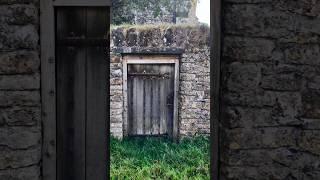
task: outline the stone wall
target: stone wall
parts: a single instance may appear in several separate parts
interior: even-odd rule
[[[26,180],[35,180],[40,179],[41,141],[41,131],[40,86],[40,79],[39,38],[39,2],[35,0],[26,0],[22,1],[14,0],[0,0],[0,179],[3,180],[21,179]]]
[[[293,1],[285,0],[225,0],[223,4],[224,19],[223,30],[224,36],[223,43],[222,76],[222,106],[221,153],[221,179],[319,179],[320,175],[320,61],[320,17],[320,1],[304,0]]]
[[[122,137],[123,109],[122,78],[122,52],[131,53],[147,52],[148,53],[164,53],[181,52],[180,65],[180,78],[179,101],[179,119],[180,127],[179,131],[182,136],[198,134],[206,134],[210,132],[210,96],[210,89],[209,62],[210,58],[209,43],[209,27],[203,25],[199,26],[173,25],[169,25],[145,26],[137,26],[119,27],[112,30],[111,37],[111,62],[110,66],[111,72],[110,87],[111,101],[110,105],[111,109],[111,131],[114,136]]]

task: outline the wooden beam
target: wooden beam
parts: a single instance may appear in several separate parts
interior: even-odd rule
[[[177,55],[157,55],[153,54],[155,55],[127,55],[123,56],[126,57],[128,61],[132,62],[140,60],[153,62],[157,62],[162,63],[163,61],[167,61],[167,60],[171,62],[169,63],[175,63],[175,60],[180,57]],[[160,61],[162,62],[159,62]]]
[[[146,59],[142,60],[134,59],[128,59],[127,62],[129,64],[174,64],[175,62],[175,60],[174,59],[170,60],[171,59],[165,60],[150,60]]]
[[[175,62],[175,71],[174,88],[174,103],[173,126],[173,133],[172,131],[173,140],[176,142],[178,142],[179,138],[179,131],[178,133],[179,125],[179,116],[178,110],[179,102],[178,104],[179,97],[178,99],[179,93],[179,59],[176,59]]]
[[[210,165],[211,173],[211,179],[216,180],[220,179],[220,168],[219,170],[220,157],[219,148],[220,144],[219,137],[220,115],[220,86],[221,52],[221,35],[222,37],[221,30],[221,0],[212,0],[210,9],[211,19],[211,28],[210,30],[212,35],[210,38],[211,49],[210,50],[211,56],[210,64],[211,78],[210,85],[211,89],[210,94],[211,98],[210,103],[211,114],[210,118],[211,142],[211,167]]]
[[[128,134],[128,128],[129,130],[128,125],[128,97],[127,92],[128,94],[127,81],[127,57],[123,57],[123,88],[124,104],[124,110],[123,117],[124,115],[123,120],[124,120],[123,125],[123,136],[127,136]]]
[[[55,68],[55,41],[54,14],[54,10],[53,5],[51,0],[41,0],[40,3],[40,23],[41,57],[41,84],[42,122],[43,139],[42,142],[42,158],[43,180],[56,180],[56,143],[56,101]]]

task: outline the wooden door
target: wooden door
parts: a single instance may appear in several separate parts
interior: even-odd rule
[[[106,35],[109,28],[109,24],[108,9],[95,7],[61,7],[56,9],[56,62],[57,96],[57,180],[102,180],[107,178],[106,156],[107,148],[107,129],[106,114],[107,108],[106,103],[107,87],[107,48],[109,45]]]
[[[174,86],[175,71],[174,64],[128,64],[127,80],[128,112],[128,135],[167,135],[172,136],[173,130]]]

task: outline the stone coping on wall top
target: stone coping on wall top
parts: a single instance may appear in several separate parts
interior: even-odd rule
[[[185,49],[181,48],[166,48],[168,47],[162,48],[152,48],[134,47],[116,47],[112,48],[112,50],[113,53],[128,54],[152,54],[175,55],[180,55],[184,53],[185,51]]]

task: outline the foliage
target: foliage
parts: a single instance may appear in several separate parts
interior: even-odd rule
[[[163,138],[127,138],[121,141],[111,137],[111,170],[110,174],[112,179],[158,179],[209,179],[209,140],[207,137],[199,136],[192,138],[185,138],[178,144],[174,143],[167,139]]]
[[[171,0],[112,0],[112,24],[119,25],[119,24],[132,23],[133,20],[135,16],[135,11],[139,12],[143,12],[147,9],[152,11],[153,13],[153,17],[156,18],[160,16],[162,16],[162,12],[161,7],[165,7],[170,13],[173,9],[171,8],[173,8],[171,4]]]

